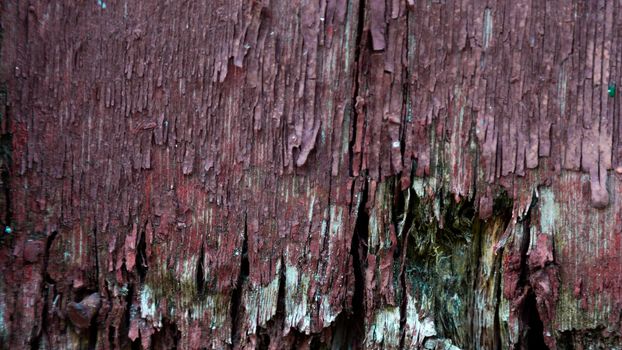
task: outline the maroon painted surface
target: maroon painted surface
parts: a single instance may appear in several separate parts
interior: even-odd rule
[[[452,339],[459,348],[526,347],[528,298],[534,298],[544,341],[549,348],[618,343],[622,330],[621,229],[621,160],[619,94],[609,97],[607,85],[620,80],[622,3],[609,1],[347,1],[343,0],[293,1],[25,1],[7,0],[2,3],[1,80],[7,96],[2,111],[3,147],[10,147],[11,162],[3,158],[2,224],[13,229],[0,240],[0,342],[2,348],[123,348],[128,346],[198,348],[256,348],[269,344],[270,348],[312,347],[316,344],[349,344],[357,348],[418,348],[427,339]],[[405,272],[414,238],[398,226],[403,191],[415,191],[442,229],[444,220],[433,213],[435,206],[469,202],[482,222],[495,223],[494,201],[503,188],[514,201],[504,233],[496,232],[472,261],[501,259],[496,267],[498,296],[488,294],[497,326],[468,326],[447,334],[426,335],[406,314],[411,298],[419,300],[419,286]],[[377,344],[371,335],[383,311],[399,308],[398,335]],[[102,299],[95,315],[72,323],[70,313],[83,308],[82,300],[96,292]],[[472,300],[464,301],[471,313],[481,307]],[[421,308],[419,319],[439,317]],[[484,288],[483,278],[472,280],[473,289]],[[473,263],[473,275],[490,276]]]

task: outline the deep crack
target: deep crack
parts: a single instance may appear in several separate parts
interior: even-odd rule
[[[352,302],[352,320],[354,324],[353,328],[356,334],[364,334],[365,320],[365,297],[364,293],[365,289],[365,270],[367,255],[367,247],[369,216],[366,209],[366,205],[368,196],[368,190],[367,181],[363,180],[365,184],[360,196],[360,202],[358,203],[357,216],[353,233],[350,252],[353,263],[354,281],[355,288],[353,293]]]
[[[245,282],[249,275],[250,269],[248,257],[248,236],[247,215],[245,212],[244,219],[244,227],[243,234],[242,251],[237,253],[241,254],[240,262],[241,266],[236,285],[232,292],[231,301],[230,316],[232,321],[231,332],[231,341],[233,345],[239,343],[241,335],[238,328],[239,319],[241,310],[240,308],[244,286]]]

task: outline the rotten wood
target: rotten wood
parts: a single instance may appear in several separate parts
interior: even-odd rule
[[[298,1],[275,0],[182,2],[107,0],[63,1],[5,0],[0,5],[2,29],[0,95],[0,348],[120,348],[245,349],[266,348],[465,349],[534,348],[565,349],[620,346],[622,327],[622,200],[622,153],[619,96],[608,88],[621,80],[622,4],[611,1],[456,1],[340,0]]]

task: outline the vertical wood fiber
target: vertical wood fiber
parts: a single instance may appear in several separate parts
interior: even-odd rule
[[[394,349],[491,349],[533,346],[538,341],[552,349],[620,345],[622,309],[621,196],[622,155],[619,96],[607,90],[620,80],[622,18],[620,1],[525,1],[272,0],[156,1],[100,0],[68,1],[6,0],[0,6],[2,27],[0,97],[0,223],[11,230],[0,237],[0,348],[172,348],[339,348]],[[69,309],[90,315],[91,307],[98,309],[90,324],[77,324],[68,317]],[[95,292],[100,294],[101,304],[80,303]]]

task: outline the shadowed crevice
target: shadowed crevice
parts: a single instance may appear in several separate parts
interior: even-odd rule
[[[245,213],[244,218],[244,224],[242,248],[240,261],[241,267],[235,287],[232,292],[231,301],[230,315],[232,323],[231,330],[231,340],[234,345],[239,343],[241,336],[239,328],[241,310],[240,309],[245,282],[249,275],[250,269],[248,257],[248,240],[247,217]],[[281,299],[279,296],[279,302]]]
[[[200,297],[204,296],[205,289],[205,285],[204,262],[204,245],[202,244],[199,254],[199,258],[197,262],[195,277],[195,283],[197,291],[197,295]]]
[[[547,350],[549,349],[545,343],[543,335],[544,328],[538,312],[535,293],[530,289],[522,305],[521,315],[522,319],[522,325],[521,350],[537,350],[535,349],[543,350]]]
[[[531,229],[533,210],[531,210],[537,203],[538,199],[534,195],[531,205],[524,218],[520,224],[524,227],[524,235],[521,242],[520,251],[521,261],[519,275],[519,286],[522,290],[522,300],[518,302],[518,307],[517,314],[519,318],[519,340],[515,347],[518,350],[540,349],[545,350],[549,349],[545,342],[543,334],[544,327],[539,314],[536,296],[530,281],[529,250],[533,238]]]
[[[365,271],[367,256],[367,247],[369,220],[369,215],[366,208],[368,193],[367,181],[360,195],[361,198],[358,209],[351,245],[351,254],[354,277],[354,290],[352,299],[351,326],[354,340],[360,339],[362,341],[365,331]]]
[[[157,350],[163,350],[167,349],[174,350],[178,348],[179,341],[181,337],[181,333],[179,329],[175,323],[165,318],[162,322],[162,326],[159,331],[153,334],[152,339],[152,349]]]
[[[145,234],[144,230],[140,233],[140,238],[137,246],[136,259],[136,268],[139,278],[141,284],[145,283],[145,279],[149,268],[147,259],[146,250],[146,243]]]

